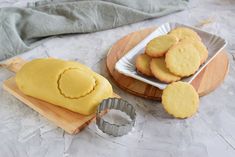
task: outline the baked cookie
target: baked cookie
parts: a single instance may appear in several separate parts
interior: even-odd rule
[[[159,58],[153,58],[150,63],[150,67],[151,71],[154,76],[155,77],[161,81],[167,83],[169,83],[180,80],[180,77],[175,75],[168,70],[165,63],[165,58],[163,57]]]
[[[190,44],[186,42],[179,42],[179,43],[170,49],[166,55],[165,58],[166,65],[167,67],[173,74],[183,77],[189,76],[195,73],[199,67],[200,65],[200,58],[198,50],[191,44]]]
[[[162,99],[162,103],[165,110],[170,114],[177,118],[185,118],[190,117],[196,113],[198,109],[199,105],[199,97],[196,91],[193,86],[187,83],[178,81],[180,82],[175,82],[170,84],[163,90]]]
[[[170,32],[169,34],[174,36],[180,40],[185,39],[190,39],[197,40],[201,41],[201,39],[199,35],[194,31],[191,29],[184,27],[179,27],[175,29]]]
[[[138,71],[145,75],[149,76],[153,76],[151,71],[150,69],[150,65],[151,57],[147,56],[149,55],[143,54],[141,54],[137,56],[135,64],[136,64],[136,67]]]
[[[167,52],[169,48],[173,46],[173,45],[177,43],[177,38],[175,36],[169,35],[162,35],[164,36],[160,36],[153,39],[147,44],[145,52],[146,54],[152,57],[159,57],[164,56],[166,52]]]
[[[207,60],[208,56],[208,51],[206,47],[202,42],[198,40],[184,39],[182,40],[181,41],[181,42],[185,42],[193,44],[194,47],[198,50],[200,58],[200,64],[202,64]]]

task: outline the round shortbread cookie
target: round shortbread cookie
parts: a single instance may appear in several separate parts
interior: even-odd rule
[[[180,82],[174,82],[170,84],[163,90],[162,99],[162,103],[165,110],[170,114],[177,118],[185,118],[190,117],[196,113],[198,109],[199,105],[199,97],[196,91],[193,86],[187,83],[178,81]]]
[[[174,74],[179,76],[184,77],[189,76],[195,73],[198,69],[200,65],[200,58],[198,50],[191,44],[190,44],[186,42],[180,42],[180,43],[171,48],[166,55],[165,60],[167,68]]]
[[[169,35],[162,35],[164,36],[160,36],[153,39],[147,44],[145,52],[146,54],[152,57],[159,57],[164,56],[166,52],[167,52],[169,48],[173,46],[173,45],[177,43],[177,38],[175,36]]]
[[[165,59],[166,58],[163,57],[159,58],[153,58],[150,63],[150,68],[153,75],[158,79],[163,82],[168,83],[169,83],[180,80],[180,77],[175,75],[168,70],[166,66]]]
[[[150,65],[151,57],[147,56],[149,55],[143,54],[141,54],[137,56],[135,64],[136,64],[136,67],[138,71],[145,75],[149,76],[153,76],[151,71],[150,69]]]
[[[207,60],[208,56],[208,51],[206,47],[202,42],[198,40],[184,39],[180,41],[183,42],[187,42],[193,44],[194,47],[198,50],[200,58],[200,64],[202,64]]]
[[[201,41],[201,39],[199,35],[194,31],[191,29],[184,27],[179,27],[175,29],[170,32],[169,34],[174,36],[180,40],[185,39],[190,39],[197,40]]]

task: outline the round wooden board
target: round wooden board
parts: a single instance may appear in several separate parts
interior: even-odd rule
[[[141,97],[157,100],[161,100],[162,91],[156,87],[153,86],[132,78],[119,73],[115,69],[115,65],[118,60],[142,40],[154,30],[155,30],[155,27],[150,28],[131,33],[122,38],[113,45],[109,51],[107,55],[106,63],[109,74],[111,75],[113,80],[119,87],[128,92]],[[198,92],[200,96],[206,95],[212,91],[222,83],[229,69],[229,63],[227,54],[224,50],[218,54],[200,73],[191,83]]]

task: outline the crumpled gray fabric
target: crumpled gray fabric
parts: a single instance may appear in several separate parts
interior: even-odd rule
[[[132,23],[151,18],[159,17],[174,12],[182,10],[187,7],[188,0],[76,0],[48,0],[46,1],[41,1],[28,4],[28,7],[24,8],[11,7],[7,8],[0,8],[0,60],[2,60],[27,51],[40,44],[40,40],[50,36],[57,35],[75,33],[82,33],[93,32],[112,28]]]

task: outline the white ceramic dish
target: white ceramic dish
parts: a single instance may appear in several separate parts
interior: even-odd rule
[[[155,37],[166,34],[172,30],[178,27],[187,27],[192,29],[198,33],[198,34],[201,38],[203,43],[204,43],[208,50],[208,58],[206,62],[202,65],[200,67],[197,72],[193,75],[189,77],[183,79],[180,81],[188,82],[190,83],[211,60],[223,49],[224,49],[227,43],[224,39],[220,37],[191,26],[183,25],[185,24],[173,23],[165,23],[159,27],[149,35],[132,49],[116,63],[115,68],[117,71],[125,75],[136,79],[152,85],[159,88],[159,89],[163,89],[165,88],[167,84],[160,81],[154,78],[150,78],[143,75],[136,71],[135,63],[135,59],[137,55],[144,52],[146,44]]]

